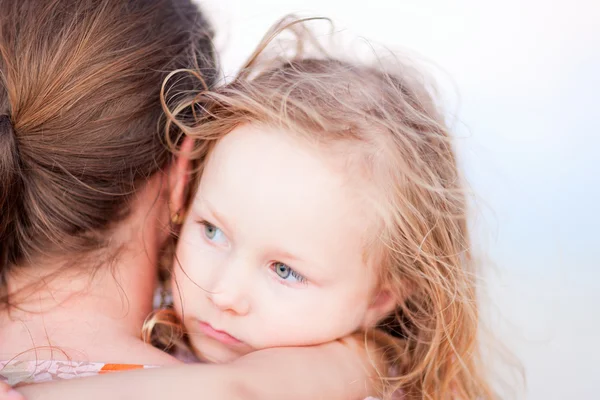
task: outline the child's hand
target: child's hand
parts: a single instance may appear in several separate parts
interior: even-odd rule
[[[1,382],[0,383],[0,400],[25,400],[25,397],[15,390],[9,385],[5,383]]]

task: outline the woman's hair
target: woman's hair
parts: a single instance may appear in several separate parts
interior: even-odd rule
[[[109,238],[105,231],[128,215],[131,196],[151,176],[162,168],[171,156],[161,136],[165,123],[160,100],[161,83],[170,71],[182,68],[193,68],[203,75],[203,82],[193,79],[172,80],[166,89],[180,93],[200,89],[202,84],[212,85],[217,76],[211,28],[192,0],[0,0],[0,210],[0,292],[6,292],[6,274],[17,266],[31,264],[43,256],[84,254],[106,246]],[[7,293],[0,293],[4,307],[8,300]]]
[[[263,44],[236,78],[230,83],[214,90],[203,91],[167,111],[172,122],[197,142],[194,157],[200,161],[200,169],[216,142],[242,124],[260,124],[280,128],[348,157],[357,168],[349,170],[356,179],[361,179],[379,217],[373,242],[366,244],[368,257],[379,267],[382,283],[390,285],[398,301],[397,308],[375,328],[366,333],[368,347],[375,345],[373,355],[383,359],[386,367],[382,372],[382,395],[387,399],[400,389],[405,399],[477,399],[493,397],[481,360],[478,336],[479,321],[476,288],[477,267],[471,257],[466,198],[463,181],[457,165],[452,139],[432,92],[430,83],[412,68],[398,64],[394,70],[327,57],[311,58],[300,54],[282,59],[262,57]],[[181,110],[196,109],[196,119],[192,124],[178,117]]]

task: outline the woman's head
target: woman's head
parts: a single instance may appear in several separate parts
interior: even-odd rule
[[[365,329],[382,350],[392,378],[388,389],[400,388],[411,397],[443,398],[447,392],[459,398],[474,398],[487,394],[487,386],[479,370],[478,317],[475,289],[475,271],[470,257],[466,202],[450,136],[426,83],[409,68],[400,68],[394,73],[373,67],[329,59],[297,58],[263,69],[251,65],[233,82],[216,90],[201,93],[189,102],[207,111],[198,117],[196,128],[181,126],[188,135],[198,140],[194,156],[201,161],[201,182],[181,233],[175,270],[176,306],[192,324],[186,325],[193,342],[216,358],[231,357],[250,349],[213,329],[228,331],[251,344],[274,345],[307,344],[316,340],[334,340],[356,329]],[[289,256],[283,243],[294,251],[306,251],[308,265]],[[266,332],[262,339],[249,338],[242,321],[252,321],[250,332]],[[296,288],[286,288],[282,280],[299,280],[298,274],[310,276],[305,283],[295,283]],[[277,321],[295,321],[294,330],[282,328]],[[319,281],[319,266],[332,274]],[[317,304],[301,296],[319,296]],[[347,292],[334,288],[341,281]],[[319,323],[336,328],[328,332]],[[267,323],[273,323],[278,330],[272,332]],[[269,312],[269,317],[254,315],[261,312]],[[216,325],[211,328],[193,319]],[[265,283],[269,277],[280,285]]]
[[[9,272],[22,266],[53,257],[77,258],[92,251],[107,247],[114,248],[124,245],[110,232],[131,213],[141,186],[167,163],[169,155],[159,134],[164,126],[159,98],[162,81],[169,72],[178,68],[199,68],[209,85],[216,76],[210,29],[200,13],[190,0],[86,0],[16,1],[0,0],[0,168],[0,271],[4,281]],[[174,81],[168,88],[184,91],[200,87],[200,82],[189,80]]]

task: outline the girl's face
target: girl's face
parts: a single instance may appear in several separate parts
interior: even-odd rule
[[[293,138],[290,133],[251,125],[237,127],[216,145],[207,162],[199,188],[181,231],[173,277],[175,309],[182,318],[193,346],[201,358],[214,362],[226,362],[252,351],[270,347],[320,344],[348,335],[363,326],[374,324],[378,318],[393,308],[393,301],[378,288],[373,267],[367,265],[364,245],[373,226],[374,219],[355,185],[351,184],[343,168],[336,168],[331,158]]]

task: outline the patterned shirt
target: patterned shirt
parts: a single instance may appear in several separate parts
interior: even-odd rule
[[[12,360],[0,362],[0,381],[8,384],[12,386],[34,383],[48,382],[53,380],[70,379],[91,376],[119,371],[123,371],[158,367],[133,364],[117,364],[90,362],[64,361],[41,360],[35,361]]]

